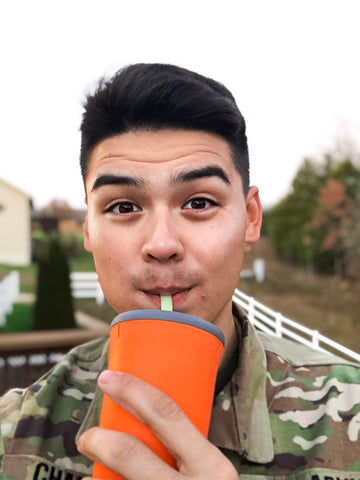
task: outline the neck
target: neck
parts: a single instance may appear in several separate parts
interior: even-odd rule
[[[221,358],[220,365],[224,365],[234,351],[236,347],[238,342],[238,338],[235,325],[231,314],[231,321],[227,322],[225,328],[222,328],[225,338],[225,348],[223,354]]]

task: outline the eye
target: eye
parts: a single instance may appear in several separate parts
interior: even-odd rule
[[[142,211],[141,210],[141,208],[135,204],[131,202],[125,201],[121,202],[118,202],[110,206],[106,211],[107,212],[113,212],[117,214],[125,214]]]
[[[204,197],[197,197],[199,198],[194,198],[188,201],[183,207],[185,209],[196,209],[200,210],[201,209],[206,209],[216,205],[218,204],[212,200],[209,199]]]

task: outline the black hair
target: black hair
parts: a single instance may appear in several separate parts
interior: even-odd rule
[[[146,130],[157,131],[163,129],[178,129],[190,131],[202,131],[218,135],[227,141],[230,147],[235,167],[241,176],[245,195],[249,188],[249,161],[245,121],[237,106],[234,98],[228,89],[220,83],[196,73],[177,66],[165,64],[134,64],[119,70],[109,80],[101,79],[94,93],[87,95],[84,105],[84,111],[81,126],[81,149],[80,158],[81,172],[85,182],[89,160],[95,146],[103,140],[121,134],[138,130]]]

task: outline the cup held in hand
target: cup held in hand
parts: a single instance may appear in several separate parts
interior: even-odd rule
[[[120,314],[113,320],[110,332],[110,340],[109,369],[129,373],[147,382],[160,390],[173,399],[201,432],[207,437],[209,426],[217,371],[224,346],[224,335],[217,327],[200,318],[178,312],[157,310],[135,310]],[[148,427],[142,423],[121,407],[113,402],[108,396],[104,394],[100,423],[101,427],[128,433],[137,437],[167,463],[176,468],[176,463],[174,459]],[[121,480],[123,477],[95,463],[93,476],[100,479]]]

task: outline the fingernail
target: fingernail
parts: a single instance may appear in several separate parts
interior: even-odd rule
[[[114,380],[117,375],[117,372],[109,370],[106,370],[102,372],[99,377],[99,382],[100,380],[102,384],[109,383]]]

